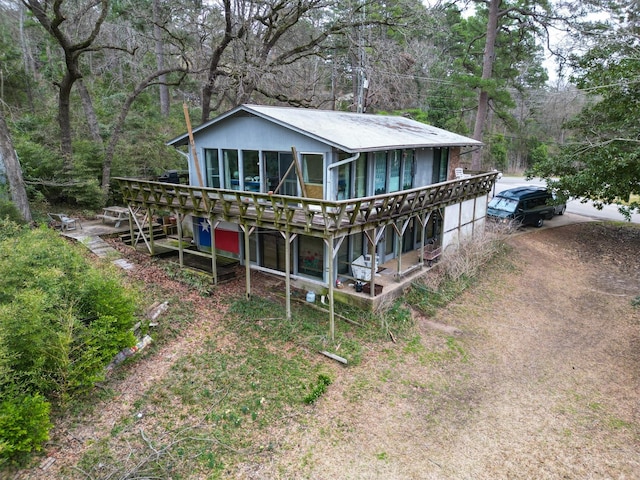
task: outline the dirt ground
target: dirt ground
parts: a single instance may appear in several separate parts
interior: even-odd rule
[[[260,479],[640,479],[640,308],[632,305],[640,296],[640,230],[596,223],[585,223],[538,230],[532,229],[509,238],[512,266],[484,276],[480,282],[433,318],[416,317],[416,335],[406,341],[371,346],[360,365],[346,368],[332,364],[334,383],[304,418],[291,418],[280,428],[264,433],[275,447],[272,454],[250,459],[233,472],[231,478]],[[121,395],[100,409],[101,414],[82,425],[63,424],[54,429],[50,453],[57,462],[45,471],[35,468],[18,478],[63,478],[56,475],[62,465],[73,465],[86,446],[86,440],[108,436],[110,421],[131,408],[132,403],[196,341],[197,324],[183,335],[136,365],[115,387]],[[149,281],[168,281],[141,257],[134,274]],[[214,324],[225,309],[221,302],[220,309],[202,308],[199,322]],[[240,279],[221,288],[220,299],[243,285]]]

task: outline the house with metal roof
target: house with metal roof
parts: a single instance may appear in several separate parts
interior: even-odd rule
[[[269,271],[319,294],[328,294],[332,304],[337,285],[367,285],[373,305],[379,286],[389,279],[378,272],[387,264],[395,282],[412,272],[426,269],[433,259],[448,246],[484,227],[487,197],[495,181],[497,171],[455,178],[463,152],[482,146],[479,141],[400,116],[378,115],[284,107],[242,105],[166,143],[183,151],[189,162],[189,186],[126,179],[119,179],[126,200],[132,205],[149,209],[168,208],[176,211],[186,233],[191,230],[197,250],[219,256],[235,257],[244,264],[249,278],[251,269]],[[415,259],[402,265],[407,253],[414,253]]]

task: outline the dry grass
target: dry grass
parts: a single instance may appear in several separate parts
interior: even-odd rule
[[[176,338],[176,349],[168,345],[158,352],[159,370],[149,356],[130,372],[154,383],[137,383],[134,377],[121,381],[125,393],[99,407],[110,415],[102,421],[98,411],[93,419],[98,427],[65,425],[71,438],[64,445],[72,459],[90,448],[95,455],[93,467],[117,451],[131,456],[119,460],[132,463],[149,460],[164,443],[181,440],[182,427],[199,428],[202,417],[192,412],[224,406],[225,411],[235,411],[233,387],[261,371],[261,386],[306,364],[309,368],[299,376],[316,380],[319,369],[331,375],[332,383],[314,405],[290,404],[260,427],[246,418],[241,428],[234,428],[224,440],[226,457],[212,447],[187,454],[198,457],[197,469],[180,471],[174,478],[303,479],[473,479],[640,478],[640,413],[638,403],[640,360],[640,310],[632,305],[640,290],[640,235],[586,224],[533,231],[509,238],[509,263],[494,263],[494,270],[483,270],[479,281],[432,317],[414,315],[414,323],[396,341],[362,340],[361,363],[345,368],[300,346],[295,334],[283,344],[263,346],[260,333],[278,327],[267,305],[260,321],[223,325],[218,312],[195,306],[203,320],[189,327],[189,343]],[[19,478],[107,478],[95,467],[89,477],[74,469],[39,471],[36,467]],[[447,264],[447,271],[468,273],[478,268],[490,248],[470,253],[467,260]],[[224,374],[198,380],[198,374],[225,357],[238,376]],[[206,385],[213,394],[223,388],[212,381],[226,381],[227,394],[206,404],[189,403]],[[145,418],[132,424],[123,423],[147,398]],[[193,393],[185,383],[179,395],[171,395],[179,376],[193,379]],[[187,457],[168,451],[162,461],[176,466]],[[261,354],[253,366],[245,355],[251,341]],[[274,393],[260,409],[258,419],[277,412],[268,408],[276,397]],[[110,427],[118,424],[133,433],[128,437]],[[214,452],[212,467],[201,460]],[[279,365],[271,358],[280,350]],[[598,249],[606,237],[607,251]]]
[[[640,478],[640,429],[638,412],[640,316],[629,297],[614,296],[593,288],[598,276],[618,267],[614,264],[599,264],[596,276],[593,263],[573,254],[582,237],[578,226],[563,229],[536,231],[510,239],[517,268],[486,273],[485,279],[434,318],[418,322],[416,336],[400,343],[375,346],[359,368],[343,372],[308,416],[288,424],[282,449],[264,462],[247,462],[237,469],[237,478],[451,479]],[[433,328],[429,321],[457,327],[463,334],[455,336]]]

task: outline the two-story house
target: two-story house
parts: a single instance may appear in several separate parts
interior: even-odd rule
[[[394,264],[395,279],[424,265],[424,246],[433,244],[443,249],[484,226],[487,198],[495,180],[496,172],[455,178],[454,170],[461,165],[461,155],[471,148],[481,148],[479,141],[400,116],[377,115],[307,109],[249,105],[242,105],[172,140],[167,144],[182,150],[189,160],[190,186],[119,179],[128,204],[150,209],[169,208],[179,214],[184,230],[191,230],[198,250],[237,258],[246,266],[248,276],[251,268],[265,270],[328,294],[332,303],[336,283],[343,279],[371,282],[370,295],[374,296],[377,269],[383,264]],[[403,254],[418,251],[417,262],[402,266]]]

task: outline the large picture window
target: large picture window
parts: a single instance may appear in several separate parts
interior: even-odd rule
[[[447,180],[449,150],[449,148],[433,148],[433,157],[433,181],[436,183],[443,182]]]
[[[277,193],[283,195],[296,196],[298,182],[295,169],[289,169],[292,161],[292,152],[268,152],[263,152],[267,191],[274,191],[279,187]],[[282,177],[288,172],[286,178]]]
[[[376,152],[374,155],[374,194],[378,195],[412,188],[413,183],[415,156],[414,150],[394,150],[387,152]]]
[[[220,175],[218,157],[218,149],[205,149],[205,164],[207,179],[206,177],[207,184],[206,186],[214,188],[220,188]]]
[[[316,184],[323,184],[323,155],[317,154],[302,154],[302,162],[303,176],[305,183]]]
[[[383,194],[387,192],[387,152],[376,152],[375,155],[374,187],[374,193],[377,195]]]
[[[408,150],[404,151],[403,180],[403,184],[402,189],[405,190],[413,188],[414,164],[414,150]]]
[[[389,187],[388,191],[391,192],[400,191],[400,179],[402,150],[395,150],[390,152],[389,167]]]
[[[367,168],[366,155],[362,155],[356,160],[355,169],[355,198],[366,196],[366,188]]]
[[[238,160],[238,150],[223,150],[223,164],[225,183],[224,188],[239,190],[240,188],[240,174]]]
[[[242,151],[242,169],[244,180],[244,190],[257,192],[260,191],[260,180],[259,157],[259,151]]]

